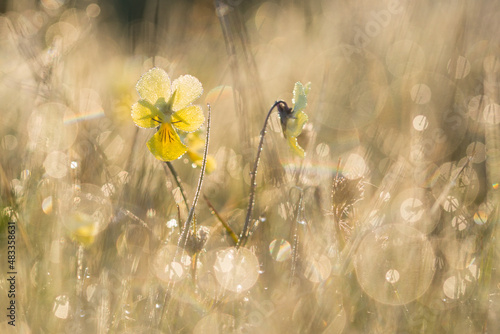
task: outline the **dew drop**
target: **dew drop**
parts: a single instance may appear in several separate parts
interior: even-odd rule
[[[322,255],[317,259],[314,257],[310,257],[305,261],[306,265],[304,269],[304,276],[312,282],[317,283],[324,281],[329,277],[332,269],[332,266],[329,259],[326,256]]]
[[[97,286],[96,284],[91,284],[87,287],[86,291],[87,301],[90,301],[92,298],[96,290]]]
[[[100,15],[101,10],[100,6],[95,3],[92,3],[88,5],[86,9],[86,13],[89,17],[94,18]]]
[[[69,305],[69,298],[65,295],[60,295],[55,298],[55,300],[52,311],[56,317],[62,319],[66,319],[68,318],[70,306]]]
[[[473,219],[476,224],[478,225],[482,225],[486,223],[488,219],[488,215],[486,212],[482,211],[477,211],[474,215]]]
[[[411,88],[410,93],[411,99],[417,104],[425,104],[431,101],[431,91],[428,85],[424,84],[416,84]]]
[[[466,284],[464,280],[459,278],[456,276],[452,276],[445,280],[445,281],[443,285],[443,291],[445,295],[449,298],[454,300],[459,298],[465,294],[467,288]]]
[[[176,219],[172,219],[168,220],[166,224],[168,228],[174,228],[178,226],[177,221]]]
[[[456,57],[449,60],[447,65],[448,73],[456,79],[462,79],[466,77],[469,73],[471,68],[471,66],[470,62],[466,58],[462,56],[461,56]]]
[[[128,172],[124,171],[120,171],[117,176],[118,176],[118,179],[121,184],[127,184],[129,181],[129,176]]]
[[[148,218],[152,218],[156,216],[156,210],[152,208],[151,208],[147,210],[146,215]]]
[[[452,226],[453,227],[459,231],[462,231],[466,229],[468,224],[467,225],[467,220],[464,216],[460,215],[458,215],[453,218],[451,222]]]
[[[386,273],[385,277],[386,281],[392,284],[393,284],[399,281],[400,277],[400,276],[399,272],[395,269],[389,269]]]
[[[401,203],[400,210],[401,217],[406,221],[410,223],[414,223],[422,219],[424,215],[425,211],[425,207],[420,199],[416,198],[408,198]]]
[[[413,126],[415,130],[419,131],[423,131],[428,128],[429,123],[427,117],[423,115],[417,115],[413,120]]]
[[[49,196],[45,198],[42,203],[42,209],[44,213],[48,215],[49,214],[52,212],[53,206],[52,196]]]
[[[234,248],[227,248],[217,252],[217,256],[213,268],[217,280],[222,287],[230,291],[240,293],[249,289],[256,283],[259,276],[259,263],[255,255],[249,250],[245,248],[241,248],[237,250]]]
[[[330,150],[329,146],[325,143],[321,143],[316,146],[316,152],[318,156],[323,157],[327,157],[329,154]]]
[[[53,151],[48,154],[43,164],[44,167],[48,175],[54,178],[63,178],[67,174],[69,162],[67,155],[65,153],[57,151]]]
[[[467,156],[472,158],[472,162],[475,163],[481,163],[486,160],[486,153],[485,144],[481,142],[473,142],[468,145],[466,150]]]
[[[106,183],[101,187],[102,193],[103,191],[104,196],[108,197],[112,196],[115,192],[115,188],[113,184],[111,183]]]
[[[183,199],[181,191],[179,187],[177,187],[172,190],[172,194],[174,198],[175,203],[177,204],[181,204],[183,201]]]
[[[483,113],[483,117],[486,122],[490,124],[495,124],[495,125],[500,123],[500,105],[495,103],[490,103],[492,104],[487,105],[484,110]]]
[[[56,103],[48,103],[39,106],[32,114],[28,120],[28,132],[31,142],[34,143],[35,147],[43,150],[49,152],[56,150],[63,150],[69,148],[75,140],[78,132],[78,123],[67,121],[74,118],[74,113],[64,105]],[[49,33],[50,28],[46,31]]]
[[[458,208],[459,204],[459,202],[457,198],[453,196],[447,196],[447,197],[443,204],[443,208],[448,212],[452,212],[456,210]]]
[[[379,196],[382,201],[386,202],[390,200],[391,196],[391,194],[389,192],[383,191],[381,192],[380,192]]]
[[[283,239],[278,240],[276,239],[270,242],[269,249],[271,256],[275,261],[282,262],[287,260],[291,258],[291,247],[289,242]]]
[[[83,184],[78,187],[70,187],[63,190],[60,196],[62,200],[59,209],[60,216],[65,218],[61,221],[70,232],[73,238],[81,242],[91,242],[93,238],[107,227],[110,221],[112,214],[112,209],[110,200],[103,193],[101,189],[95,185],[89,184]]]
[[[166,245],[159,250],[155,256],[153,263],[153,270],[156,276],[161,280],[165,282],[177,282],[181,280],[187,275],[188,269],[182,262],[182,254],[183,250],[173,245]]]

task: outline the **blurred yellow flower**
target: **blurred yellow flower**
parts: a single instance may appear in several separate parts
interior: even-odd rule
[[[185,142],[187,146],[187,154],[190,160],[197,166],[201,166],[203,161],[203,152],[205,145],[205,140],[201,136],[201,131],[198,130],[192,133],[188,133],[185,138]],[[210,173],[214,171],[217,165],[215,159],[211,155],[207,155],[206,170],[207,173]]]
[[[304,157],[305,155],[303,148],[298,145],[297,138],[300,135],[305,124],[308,120],[307,114],[303,111],[307,105],[307,95],[310,90],[311,82],[307,83],[304,88],[301,82],[297,82],[294,87],[292,104],[293,102],[293,107],[289,108],[285,103],[278,104],[278,110],[284,135],[287,139],[290,146],[297,155]]]
[[[95,219],[90,215],[80,212],[76,212],[68,217],[66,224],[69,230],[71,238],[76,241],[85,246],[90,246],[95,240],[96,235],[99,233]]]
[[[193,101],[200,97],[203,92],[202,85],[198,79],[190,75],[183,75],[171,83],[169,76],[165,71],[159,68],[152,68],[141,77],[136,85],[136,89],[141,99],[132,106],[132,118],[137,126],[145,128],[152,128],[160,126],[158,130],[148,142],[147,145],[152,154],[158,159],[164,161],[169,161],[177,159],[185,153],[187,149],[175,129],[190,132],[197,130],[204,123],[204,115],[201,107],[197,105],[191,105]]]

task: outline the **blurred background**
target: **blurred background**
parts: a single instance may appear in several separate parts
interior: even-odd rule
[[[500,328],[500,303],[498,214],[500,171],[499,37],[499,1],[411,1],[407,0],[305,1],[32,0],[0,1],[0,252],[7,254],[7,223],[16,223],[16,329],[20,333],[492,333]],[[142,74],[154,66],[164,69],[172,80],[187,73],[200,79],[205,91],[195,103],[212,112],[209,153],[217,167],[205,175],[196,212],[196,226],[186,247],[178,247],[179,232],[195,194],[201,168],[187,154],[171,163],[182,182],[180,188],[168,167],[154,158],[145,145],[155,130],[139,129],[130,118],[130,108],[139,98],[134,86]],[[291,106],[296,81],[312,82],[306,110],[309,120],[297,140],[306,152],[305,158],[296,157],[284,138],[277,112],[271,115],[257,177],[256,202],[247,244],[238,250],[224,223],[238,235],[243,227],[249,199],[250,178],[265,117],[275,101],[284,100]],[[1,261],[1,307],[8,305],[7,261]],[[4,318],[0,324],[1,333],[15,332]],[[206,126],[198,135],[204,139]]]

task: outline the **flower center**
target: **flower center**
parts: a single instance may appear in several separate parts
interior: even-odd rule
[[[163,115],[163,121],[166,122],[171,123],[171,118],[174,112],[172,110],[170,101],[166,102],[164,97],[161,97],[156,101],[155,106]]]

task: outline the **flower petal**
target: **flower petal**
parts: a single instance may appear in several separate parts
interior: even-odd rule
[[[298,145],[297,138],[295,137],[288,137],[288,142],[291,148],[293,149],[294,153],[303,158],[305,157],[305,152],[303,148]]]
[[[196,77],[189,75],[183,75],[178,78],[173,82],[172,87],[172,91],[176,91],[173,97],[172,106],[172,110],[175,111],[181,110],[190,104],[195,100],[200,97],[203,92],[203,88],[201,83]]]
[[[167,73],[162,69],[156,67],[151,69],[147,72],[143,74],[136,84],[136,89],[142,99],[144,99],[154,105],[157,102],[158,98],[163,97],[167,100],[170,98],[171,92],[171,84],[170,79]]]
[[[204,122],[204,117],[203,112],[201,107],[197,105],[193,106],[189,106],[176,112],[172,116],[172,125],[173,125],[180,130],[187,132],[191,132],[199,129]]]
[[[182,143],[177,133],[169,123],[163,123],[158,131],[153,136],[148,142],[147,145],[152,154],[158,159],[164,161],[169,161],[177,159],[181,156],[187,151],[187,147]]]
[[[300,111],[293,117],[288,118],[285,133],[286,137],[296,137],[300,135],[305,124],[308,120],[308,116],[302,111]]]
[[[308,83],[305,88],[301,82],[296,82],[295,87],[294,85],[293,97],[292,102],[294,106],[293,108],[293,112],[299,112],[305,109],[307,105],[307,95],[310,89],[310,83]]]
[[[163,121],[163,116],[161,112],[154,106],[146,100],[140,100],[132,106],[131,109],[131,115],[133,120],[137,126],[145,128],[151,128],[159,126]]]

